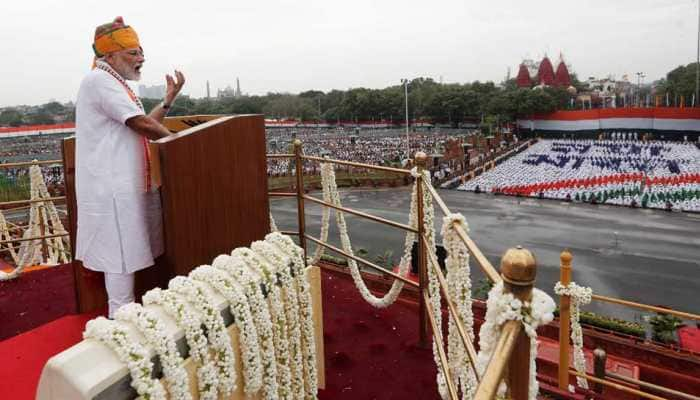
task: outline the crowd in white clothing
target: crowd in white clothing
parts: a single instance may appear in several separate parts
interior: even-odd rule
[[[536,144],[493,169],[461,185],[458,189],[471,191],[587,202],[690,211],[700,211],[700,146],[694,143],[626,140],[583,140],[562,139],[558,140],[541,140]]]

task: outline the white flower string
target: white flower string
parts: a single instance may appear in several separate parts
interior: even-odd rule
[[[298,296],[300,315],[303,363],[304,373],[304,381],[305,399],[311,399],[316,398],[318,391],[318,374],[316,366],[317,362],[316,355],[315,333],[313,319],[313,314],[311,288],[306,275],[306,266],[304,262],[303,251],[301,247],[297,246],[290,237],[279,233],[271,233],[266,236],[265,240],[272,243],[291,258],[293,265],[292,270],[298,291]]]
[[[263,294],[261,278],[248,267],[240,258],[226,255],[218,255],[212,263],[213,267],[226,272],[239,282],[243,287],[249,303],[252,316],[257,331],[260,348],[260,354],[262,366],[262,398],[268,400],[278,399],[277,373],[273,335],[273,328],[268,304]]]
[[[428,264],[427,268],[428,282],[428,288],[430,300],[429,306],[432,308],[437,330],[433,335],[443,338],[441,301],[442,295],[437,274],[432,266]],[[431,254],[436,254],[434,216],[434,208],[430,192],[424,188],[422,194],[424,220],[422,221],[425,234],[427,241],[427,247],[425,250]],[[437,367],[437,375],[436,377],[439,394],[444,398],[448,397],[447,383],[442,369]],[[433,340],[432,346],[433,350],[434,361],[438,366],[441,363],[437,341]],[[430,185],[430,176],[428,170],[423,170],[423,177],[420,181],[425,185]],[[411,175],[417,178],[420,174],[415,166],[411,171]],[[417,198],[417,192],[412,198]],[[416,186],[420,180],[416,180]],[[412,203],[412,215],[414,205]],[[417,222],[417,211],[415,219]]]
[[[42,225],[44,230],[43,235],[48,236],[67,233],[61,222],[53,201],[34,201],[51,197],[47,189],[41,169],[38,165],[33,165],[29,168],[30,184],[30,198],[32,202],[29,209],[29,225],[22,235],[23,240],[42,236]],[[27,266],[46,263],[53,264],[69,262],[68,253],[64,244],[66,237],[46,238],[47,257],[45,261],[42,257],[42,239],[24,240],[20,245],[19,252],[15,252],[11,242],[7,244],[11,256],[16,265],[15,269],[8,273],[0,271],[0,281],[17,278]],[[5,218],[0,214],[0,238],[7,240],[12,240]]]
[[[277,267],[277,274],[281,284],[284,302],[284,311],[286,319],[290,357],[290,371],[292,384],[291,389],[293,394],[300,394],[304,392],[303,373],[303,361],[301,345],[300,317],[297,292],[291,276],[291,269],[292,263],[288,255],[278,253],[275,246],[263,241],[256,241],[251,244],[251,249],[266,259],[269,264]]]
[[[58,214],[57,210],[52,200],[47,202],[35,203],[40,205],[45,228],[44,235],[67,234]],[[69,261],[64,243],[68,240],[66,236],[51,238],[46,239],[48,243],[49,258],[48,262],[52,263],[65,262]],[[30,184],[36,188],[37,198],[41,198],[46,199],[51,197],[46,185],[41,169],[37,164],[30,167]]]
[[[203,265],[191,271],[189,275],[192,279],[207,283],[222,295],[229,303],[231,312],[239,329],[239,340],[242,358],[244,385],[244,392],[249,395],[258,391],[262,385],[262,369],[259,349],[258,334],[252,316],[249,304],[241,286],[225,272],[207,265]]]
[[[311,288],[307,279],[302,250],[288,237],[278,233],[271,233],[265,239],[251,244],[252,249],[242,248],[234,250],[231,256],[221,255],[215,259],[212,266],[204,265],[193,270],[188,277],[179,276],[171,279],[167,291],[156,287],[143,296],[144,306],[157,306],[173,318],[174,324],[183,330],[197,378],[198,399],[214,400],[231,394],[236,388],[235,357],[228,332],[215,305],[213,291],[222,295],[228,303],[240,333],[240,348],[242,356],[244,391],[248,398],[259,394],[262,399],[317,399],[318,382]],[[192,398],[185,362],[177,349],[175,340],[169,336],[157,312],[132,302],[117,312],[115,321],[99,318],[89,322],[84,333],[85,338],[96,338],[114,350],[121,361],[127,364],[132,376],[132,384],[142,399],[158,400],[167,398],[188,400]],[[163,377],[167,387],[167,393],[160,381],[153,378],[153,366],[149,357],[150,348],[158,356],[163,367]],[[145,345],[131,337],[125,324],[133,325],[143,335]]]
[[[94,339],[99,341],[115,352],[120,361],[126,365],[130,372],[131,378],[131,385],[142,399],[155,400],[166,400],[166,391],[159,380],[152,378],[153,365],[149,357],[148,350],[137,340],[118,322],[106,319],[102,316],[87,322],[83,335],[84,339]]]
[[[532,298],[530,302],[522,302],[511,294],[505,292],[503,282],[498,282],[491,290],[488,295],[486,316],[479,333],[479,344],[480,350],[477,357],[477,372],[482,375],[493,355],[496,344],[501,334],[504,323],[510,320],[519,321],[523,323],[524,330],[530,339],[530,356],[529,399],[535,400],[539,391],[535,361],[537,353],[537,328],[552,321],[555,304],[551,297],[544,292],[536,288],[532,288]],[[498,394],[504,396],[506,389],[505,382],[499,386]]]
[[[392,304],[397,298],[403,288],[404,283],[400,280],[396,279],[387,293],[382,297],[375,297],[367,287],[363,280],[355,260],[348,258],[348,264],[353,280],[360,293],[365,300],[377,308],[384,308]],[[321,170],[324,201],[338,206],[342,206],[335,178],[335,172],[331,163],[321,163]],[[411,263],[411,251],[416,235],[412,232],[407,232],[404,244],[404,252],[399,264],[399,275],[406,276]],[[335,209],[336,222],[340,235],[341,243],[344,251],[350,255],[354,255],[343,213]],[[417,207],[416,198],[417,188],[414,182],[411,200],[409,225],[417,228]],[[324,207],[320,241],[327,242],[329,220],[326,216],[326,210],[329,214],[328,207]],[[317,263],[324,251],[323,246],[319,246],[311,263]],[[425,170],[425,176],[430,176]],[[424,207],[428,209],[428,203]]]
[[[190,349],[189,356],[198,364],[197,373],[199,396],[200,400],[217,400],[217,372],[216,361],[210,356],[208,342],[201,328],[202,320],[194,309],[182,296],[170,291],[156,288],[146,293],[143,297],[144,305],[160,305],[176,322],[177,326],[181,327],[184,331],[186,341]]]
[[[13,239],[9,229],[7,225],[7,222],[1,210],[0,211],[0,241],[7,241],[6,245],[0,245],[0,250],[2,247],[6,247],[11,257],[16,264],[18,260],[17,254],[13,245],[14,244],[9,241]]]
[[[554,289],[555,293],[560,296],[569,296],[571,300],[571,314],[570,319],[571,337],[574,353],[574,366],[577,371],[585,374],[586,370],[585,358],[583,350],[583,335],[580,323],[580,307],[590,303],[592,299],[592,289],[589,287],[582,287],[571,281],[567,286],[562,285],[561,282],[556,282]],[[578,386],[583,388],[588,389],[588,384],[585,378],[577,376],[577,382]]]
[[[443,237],[443,244],[447,253],[445,261],[447,271],[446,278],[450,298],[454,301],[459,317],[467,335],[467,339],[473,342],[474,338],[471,285],[469,259],[469,252],[464,243],[457,235],[454,225],[459,224],[468,232],[468,226],[462,214],[451,214],[444,217],[441,233]],[[451,371],[462,393],[463,398],[469,399],[473,398],[477,385],[475,373],[471,367],[466,350],[462,342],[456,323],[457,323],[449,313],[448,332],[448,358]]]
[[[118,309],[115,315],[115,319],[122,322],[132,323],[144,337],[148,346],[154,349],[160,360],[163,370],[163,374],[167,384],[167,389],[171,399],[176,400],[191,400],[192,398],[189,389],[189,381],[187,373],[184,367],[184,361],[177,349],[175,341],[170,338],[165,331],[162,321],[151,311],[136,303],[130,303]]]
[[[269,214],[270,232],[279,232],[278,228],[277,227],[273,216],[271,212]]]
[[[232,253],[232,257],[238,257],[252,270],[264,277],[268,294],[268,301],[271,319],[273,326],[273,336],[277,366],[277,373],[279,396],[278,398],[283,399],[292,398],[294,394],[291,390],[292,384],[290,365],[291,358],[288,339],[287,324],[282,297],[281,288],[277,285],[278,279],[278,275],[273,266],[251,249],[247,248],[237,248]]]
[[[218,374],[218,386],[219,392],[227,396],[236,388],[235,355],[232,348],[230,339],[222,317],[218,311],[214,306],[214,302],[208,287],[200,282],[186,278],[178,275],[169,282],[169,289],[174,291],[186,297],[200,314],[203,322],[207,329],[207,336],[212,349],[215,351],[215,357]]]

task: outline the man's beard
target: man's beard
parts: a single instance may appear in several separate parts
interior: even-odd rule
[[[121,75],[123,79],[128,80],[135,81],[139,81],[141,77],[141,74],[139,70],[137,70],[135,66],[130,65],[125,62],[117,61],[113,67],[117,73],[118,72]]]
[[[136,70],[132,67],[128,67],[124,69],[123,77],[125,80],[138,81],[140,80],[141,76],[141,72]]]

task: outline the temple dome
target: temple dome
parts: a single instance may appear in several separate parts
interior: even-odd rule
[[[558,64],[554,78],[554,85],[561,87],[566,87],[571,85],[571,80],[569,72],[567,67],[565,63],[562,58]]]
[[[532,84],[529,71],[527,67],[524,63],[520,63],[519,70],[516,78],[516,82],[518,87],[530,87]]]
[[[537,82],[541,84],[550,85],[554,84],[554,72],[552,64],[548,57],[546,55],[540,63],[538,71],[538,77]]]

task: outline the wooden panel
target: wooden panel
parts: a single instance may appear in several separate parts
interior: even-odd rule
[[[191,115],[187,116],[169,117],[164,119],[163,125],[172,132],[180,132],[187,129],[197,126],[201,124],[222,117],[219,115]]]
[[[74,275],[78,313],[85,313],[100,309],[102,309],[107,306],[107,296],[104,284],[104,277],[103,273],[89,270],[84,267],[80,261],[73,259],[72,264]],[[71,249],[72,254],[75,255],[75,249],[77,226],[77,206],[75,194],[75,137],[70,137],[63,140],[62,148],[64,169],[64,176]]]
[[[167,282],[173,274],[184,275],[199,265],[208,263],[217,255],[231,252],[235,247],[249,246],[252,241],[264,239],[265,234],[269,233],[269,209],[268,205],[264,119],[260,114],[218,118],[157,141],[162,185],[161,190],[166,254],[151,273]],[[151,284],[137,275],[137,294],[142,293]]]

